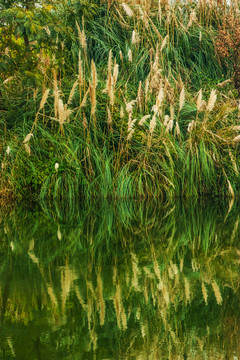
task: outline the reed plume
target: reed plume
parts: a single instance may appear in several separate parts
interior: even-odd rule
[[[200,112],[202,108],[202,89],[200,89],[197,100],[197,108],[198,112]]]
[[[152,116],[150,115],[145,115],[145,117],[144,115],[138,123],[139,126],[142,126],[146,121],[148,119]]]
[[[89,89],[91,105],[92,105],[91,110],[91,114],[94,118],[94,124],[95,122],[95,115],[97,102],[96,98],[97,80],[97,73],[95,64],[93,60],[91,62],[91,74],[92,82],[89,81]]]
[[[130,48],[128,51],[128,59],[130,63],[133,61],[132,54],[132,52]]]
[[[84,50],[86,50],[87,44],[85,33],[84,28],[83,28],[82,32],[79,25],[77,21],[76,20],[76,24],[78,32],[79,40],[81,45]]]
[[[31,137],[35,136],[31,133],[27,134],[27,135],[24,140],[23,143],[24,144],[28,143],[31,138]]]
[[[50,92],[50,89],[46,89],[43,94],[40,104],[39,109],[40,112],[41,108],[42,110],[47,100],[48,96]]]
[[[31,153],[31,149],[30,146],[26,143],[25,142],[24,147],[26,152],[30,157]]]
[[[81,55],[81,51],[79,51],[78,69],[78,75],[79,87],[79,91],[81,91],[81,87],[83,84],[84,80],[83,65]]]
[[[209,100],[207,106],[207,111],[211,112],[213,110],[217,97],[217,95],[216,90],[212,89]]]
[[[69,96],[67,103],[67,105],[71,104],[73,97],[75,93],[77,87],[79,83],[79,80],[76,80],[73,85],[71,90]]]
[[[122,3],[122,6],[124,10],[128,17],[130,17],[130,18],[134,16],[134,14],[132,10],[126,3]]]
[[[183,107],[185,100],[185,92],[184,87],[183,87],[180,94],[179,107],[179,111],[181,111]]]
[[[162,42],[160,49],[160,52],[162,52],[167,43],[168,37],[168,35],[166,35]]]

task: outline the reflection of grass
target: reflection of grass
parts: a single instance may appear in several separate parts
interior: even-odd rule
[[[74,350],[76,360],[80,355],[90,359],[96,351],[97,358],[120,356],[127,359],[136,358],[142,353],[144,359],[152,358],[147,355],[155,352],[157,358],[175,358],[179,355],[194,353],[200,358],[203,351],[208,357],[215,352],[216,356],[233,355],[239,333],[238,323],[240,316],[238,309],[239,287],[239,253],[237,249],[239,236],[237,209],[237,204],[232,204],[230,213],[227,206],[194,201],[186,204],[177,200],[175,204],[141,203],[130,202],[83,204],[72,211],[69,217],[64,208],[50,209],[44,212],[24,210],[19,208],[6,214],[0,213],[1,262],[0,277],[0,299],[3,330],[4,346],[10,348],[6,340],[10,334],[16,355],[19,351],[18,337],[24,329],[31,328],[35,338],[48,332],[51,337],[41,336],[41,352],[50,349],[56,354],[60,351],[66,354]],[[53,349],[60,338],[59,351]],[[108,355],[101,353],[106,346]],[[68,350],[69,342],[73,346]],[[116,341],[119,347],[116,351]]]

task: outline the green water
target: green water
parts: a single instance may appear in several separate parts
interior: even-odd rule
[[[98,202],[90,204],[80,203],[70,209],[65,205],[48,204],[42,208],[0,208],[0,359],[106,359],[240,359],[240,309],[239,305],[240,289],[240,225],[240,204],[235,201],[214,202],[206,201],[176,201],[170,204],[138,202]]]

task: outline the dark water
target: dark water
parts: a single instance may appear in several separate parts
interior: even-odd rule
[[[106,202],[87,204],[80,203],[74,207],[50,205],[43,208],[0,208],[0,359],[106,359],[136,359],[140,360],[167,359],[240,359],[240,244],[240,204],[236,202],[182,201],[178,200],[170,204],[135,202]]]

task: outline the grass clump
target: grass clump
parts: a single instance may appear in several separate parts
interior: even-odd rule
[[[35,197],[60,199],[65,198],[72,200],[75,196],[92,197],[158,197],[218,195],[237,196],[239,189],[239,121],[238,90],[236,86],[235,62],[226,57],[221,63],[219,53],[223,39],[217,29],[224,27],[227,33],[226,18],[232,17],[239,18],[235,3],[229,6],[211,5],[203,3],[163,4],[121,4],[116,1],[110,4],[106,2],[97,3],[91,16],[70,20],[63,7],[51,7],[48,13],[50,38],[45,48],[32,32],[28,37],[28,43],[18,40],[20,48],[35,46],[34,53],[38,60],[38,65],[23,74],[22,67],[11,65],[11,74],[6,70],[7,62],[0,73],[0,160],[1,164],[0,193],[8,192],[15,196],[25,196],[30,193]],[[13,32],[7,53],[17,57],[10,46],[14,38]],[[11,32],[10,24],[6,31]]]

